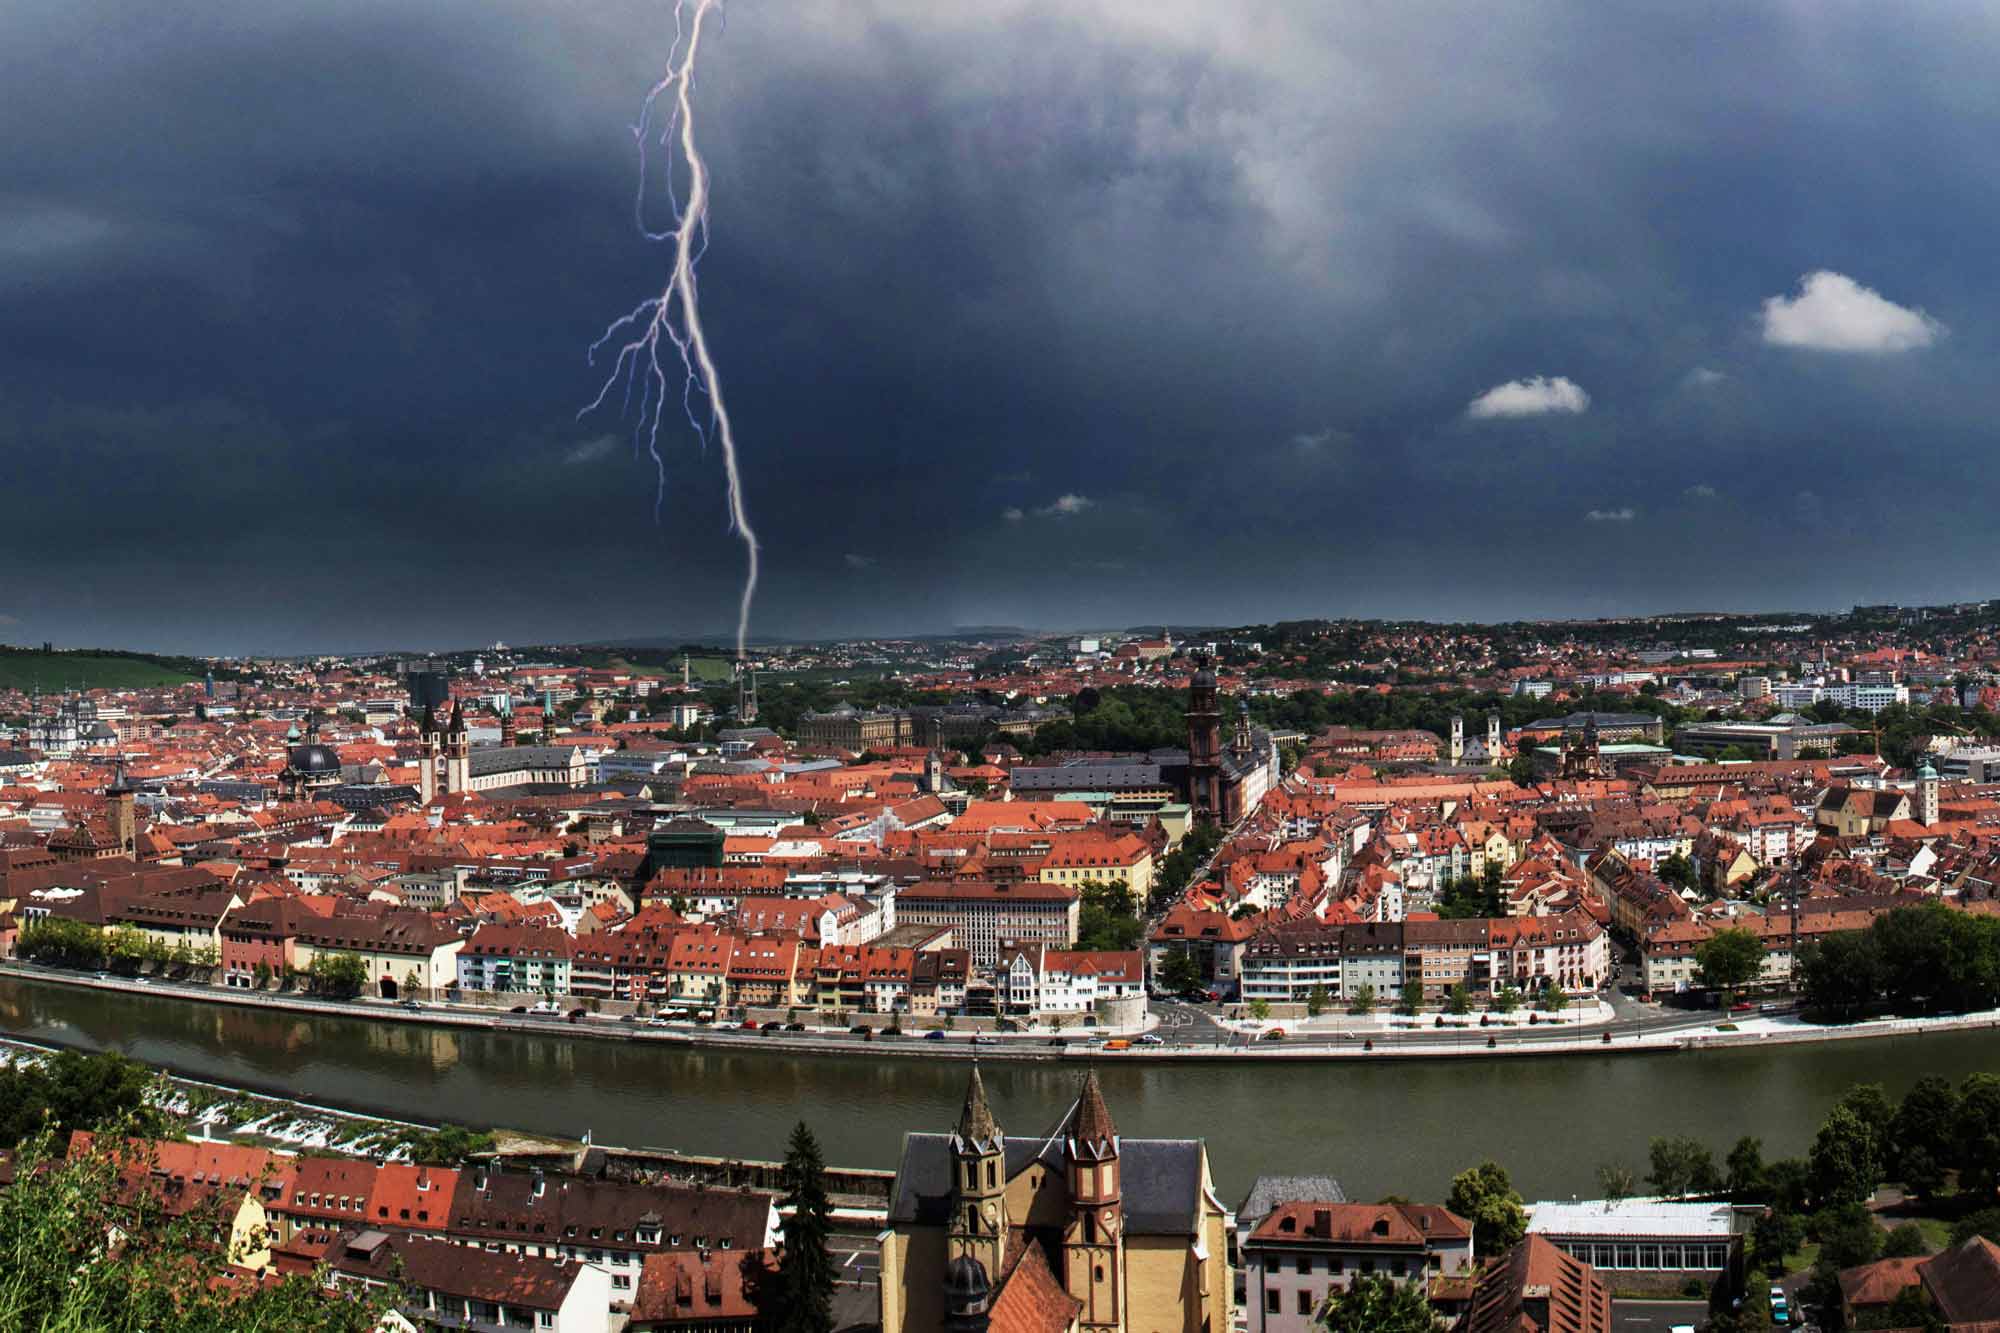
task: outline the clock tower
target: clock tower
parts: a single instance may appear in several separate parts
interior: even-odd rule
[[[1070,1213],[1063,1237],[1065,1285],[1070,1295],[1082,1304],[1078,1327],[1086,1333],[1123,1333],[1125,1303],[1124,1236],[1118,1136],[1093,1070],[1087,1076],[1070,1120],[1065,1147]]]
[[[1003,1271],[1008,1230],[1005,1201],[1006,1175],[1004,1137],[988,1106],[981,1078],[975,1063],[969,1081],[960,1121],[950,1143],[954,1174],[952,1209],[946,1256],[951,1262],[967,1256],[980,1264],[990,1282]]]

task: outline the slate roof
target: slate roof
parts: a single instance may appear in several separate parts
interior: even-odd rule
[[[1190,1236],[1195,1230],[1203,1185],[1201,1143],[1197,1140],[1123,1139],[1118,1142],[1126,1234]],[[952,1188],[951,1136],[946,1134],[906,1133],[888,1216],[889,1224],[947,1225]],[[1011,1179],[1036,1162],[1051,1170],[1064,1170],[1064,1137],[1066,1124],[1047,1137],[1005,1139],[1006,1176]]]
[[[1328,1176],[1296,1175],[1264,1175],[1257,1178],[1235,1213],[1242,1223],[1253,1226],[1283,1204],[1305,1202],[1342,1203],[1349,1201],[1338,1180]]]

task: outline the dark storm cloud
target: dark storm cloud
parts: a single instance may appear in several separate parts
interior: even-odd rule
[[[817,4],[735,0],[704,54],[697,95],[716,193],[702,289],[769,557],[756,628],[773,633],[1360,613],[1488,615],[1983,596],[1980,515],[2000,497],[1990,376],[1995,186],[1984,166],[2000,118],[1994,22],[1976,7],[1559,5]],[[45,0],[12,11],[0,68],[14,114],[0,148],[0,484],[11,499],[0,604],[12,637],[258,649],[716,630],[729,622],[740,551],[725,534],[716,459],[673,431],[664,523],[652,526],[653,472],[615,418],[572,419],[598,383],[582,352],[609,318],[659,286],[665,258],[633,235],[630,121],[672,38],[664,3],[204,3],[167,15]],[[1771,338],[1764,312],[1824,269],[1939,327],[1808,310]],[[1588,397],[1581,411],[1468,413],[1496,387],[1563,382]]]

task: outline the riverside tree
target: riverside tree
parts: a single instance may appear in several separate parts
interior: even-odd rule
[[[1473,1222],[1475,1253],[1496,1256],[1519,1241],[1526,1232],[1527,1219],[1521,1195],[1515,1190],[1504,1167],[1490,1159],[1455,1176],[1447,1201],[1448,1209]]]
[[[1737,991],[1758,977],[1765,956],[1762,944],[1755,932],[1739,927],[1720,929],[1696,948],[1695,957],[1703,985],[1722,992],[1726,1005]]]

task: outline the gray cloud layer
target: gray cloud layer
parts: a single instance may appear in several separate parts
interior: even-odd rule
[[[759,627],[772,633],[1352,613],[1483,615],[1984,595],[1981,515],[2000,495],[1990,433],[1994,188],[1981,165],[2000,122],[1995,21],[1983,9],[1587,5],[843,4],[734,0],[697,87],[715,190],[704,308],[735,408],[768,559]],[[728,624],[740,552],[725,538],[715,457],[677,435],[664,524],[651,526],[652,478],[614,419],[571,420],[596,387],[581,353],[606,320],[658,284],[663,257],[632,233],[630,120],[672,37],[665,4],[351,0],[278,6],[215,0],[179,13],[35,0],[12,13],[0,71],[17,114],[0,149],[0,489],[27,496],[0,543],[19,585],[0,592],[19,637],[251,648],[712,630]],[[1466,417],[1468,402],[1539,375],[1588,387],[1588,411]],[[1826,270],[1921,323],[1853,299],[1801,323],[1802,276]],[[922,549],[864,603],[851,553]],[[1895,344],[1872,355],[1826,349],[1846,337]],[[1828,560],[1827,539],[1846,535],[1866,560]],[[236,580],[250,604],[209,595]]]

